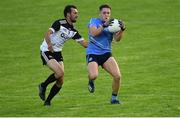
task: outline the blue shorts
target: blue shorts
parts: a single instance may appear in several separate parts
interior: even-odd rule
[[[109,52],[106,53],[101,55],[91,54],[86,55],[86,58],[87,64],[91,62],[95,62],[99,65],[97,66],[103,66],[103,64],[113,55]]]

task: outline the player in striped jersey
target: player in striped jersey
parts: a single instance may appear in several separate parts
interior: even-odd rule
[[[61,53],[63,46],[65,42],[71,39],[73,39],[79,43],[81,45],[86,48],[87,47],[87,43],[84,39],[75,28],[74,29],[73,23],[75,23],[77,18],[78,18],[78,11],[75,5],[67,5],[64,10],[64,17],[66,18],[62,19],[56,20],[49,29],[46,34],[43,42],[40,47],[41,58],[43,62],[43,64],[48,66],[53,72],[47,79],[38,86],[39,90],[39,94],[40,98],[44,101],[44,105],[46,106],[50,106],[52,98],[59,92],[63,84],[64,78],[64,70],[63,57]],[[55,82],[56,80],[56,82],[51,89],[49,94],[47,98],[45,96],[46,89],[49,84]]]

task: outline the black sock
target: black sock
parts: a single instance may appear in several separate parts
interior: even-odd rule
[[[117,96],[117,94],[112,93],[112,96]]]
[[[50,92],[46,100],[47,101],[49,101],[50,102],[55,95],[60,91],[61,87],[60,88],[56,86],[58,85],[54,84],[50,91]]]
[[[57,80],[55,77],[54,73],[50,75],[42,84],[42,86],[46,88],[49,84]]]
[[[89,80],[89,83],[94,83],[94,80]]]

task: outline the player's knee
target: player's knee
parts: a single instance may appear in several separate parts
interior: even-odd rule
[[[55,73],[55,77],[58,78],[56,79],[64,77],[64,72],[63,71],[59,71]]]
[[[94,74],[89,74],[89,78],[92,80],[95,80],[98,76],[98,74],[92,73]]]
[[[116,81],[120,81],[121,77],[121,74],[116,74],[115,73],[114,78]]]
[[[63,83],[64,83],[64,79],[62,78],[58,78],[56,82],[56,84],[58,87],[62,87]]]

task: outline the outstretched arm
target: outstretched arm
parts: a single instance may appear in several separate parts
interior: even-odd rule
[[[50,28],[45,35],[45,39],[48,46],[48,50],[52,52],[54,51],[52,45],[50,38],[50,36],[53,32]]]
[[[85,40],[82,40],[78,42],[85,48],[87,48],[88,44],[89,43]]]

